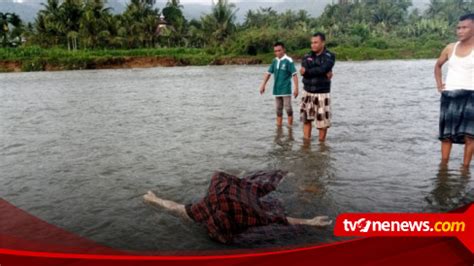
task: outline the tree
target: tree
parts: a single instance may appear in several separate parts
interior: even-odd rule
[[[227,0],[218,0],[217,3],[213,3],[212,12],[201,19],[203,25],[203,29],[207,36],[211,36],[211,42],[218,43],[222,43],[235,32],[236,28],[235,22],[237,9],[235,9],[235,5],[231,3]]]
[[[166,6],[162,11],[163,16],[164,16],[166,21],[171,25],[169,26],[172,30],[169,35],[168,39],[169,43],[175,46],[179,46],[184,44],[186,40],[187,30],[188,32],[187,26],[187,22],[183,14],[182,10],[183,6],[181,5],[179,0],[169,0],[166,5]]]
[[[390,26],[399,24],[405,21],[408,9],[412,4],[411,0],[366,0],[365,3],[366,7],[371,11],[372,19],[375,24],[383,23]]]
[[[106,47],[109,42],[110,42],[111,36],[108,23],[109,21],[107,18],[111,16],[110,12],[110,8],[105,8],[105,0],[85,0],[83,11],[82,15],[79,22],[79,34],[84,47],[92,48],[101,47]]]
[[[250,10],[247,12],[243,26],[245,28],[263,28],[267,27],[276,26],[278,25],[278,12],[271,8],[272,7],[264,8],[260,7],[257,11],[254,11]]]
[[[22,32],[23,24],[20,18],[17,14],[13,13],[4,13],[0,12],[0,42],[3,47],[16,46],[20,45],[22,40],[21,37]]]
[[[62,12],[61,13],[60,2],[59,0],[47,0],[47,2],[41,4],[45,9],[40,10],[35,20],[37,41],[42,45],[49,46],[58,45],[62,39],[66,36],[66,29]]]
[[[73,49],[77,49],[78,45],[78,39],[79,35],[78,33],[80,29],[80,21],[83,16],[83,4],[82,0],[66,0],[59,6],[59,12],[58,19],[64,26],[63,32],[60,34],[65,34],[67,46],[69,50]]]
[[[148,47],[153,47],[155,44],[155,31],[158,23],[159,9],[154,8],[155,0],[132,0],[127,6],[125,11],[122,17],[123,21],[122,25],[126,32],[127,44],[129,48]]]
[[[444,8],[442,0],[430,0],[430,2],[426,11],[426,15],[433,17],[442,12],[443,8]]]
[[[202,27],[202,23],[199,21],[194,19],[189,22],[188,33],[188,46],[191,47],[197,48],[201,48],[205,46],[208,40],[207,36],[206,36]]]
[[[431,0],[425,13],[427,18],[442,19],[448,20],[449,24],[452,26],[457,23],[459,17],[463,15],[468,13],[472,13],[474,9],[474,0]]]

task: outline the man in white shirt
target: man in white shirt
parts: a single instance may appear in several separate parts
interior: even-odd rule
[[[435,66],[435,76],[438,90],[441,94],[440,131],[439,139],[442,141],[442,164],[448,164],[450,155],[452,143],[465,144],[463,166],[467,171],[473,156],[474,148],[474,41],[474,13],[472,13],[461,17],[457,27],[457,32],[458,42],[450,44],[443,50]],[[448,71],[446,80],[443,84],[442,76],[442,66],[448,61]]]

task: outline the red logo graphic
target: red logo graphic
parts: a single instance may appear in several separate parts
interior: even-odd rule
[[[459,214],[450,213],[446,214],[425,214],[391,213],[380,214],[375,213],[357,214],[342,214],[336,219],[335,232],[335,236],[413,236],[424,237],[428,236],[433,237],[457,237],[469,249],[474,253],[474,204],[465,213]]]

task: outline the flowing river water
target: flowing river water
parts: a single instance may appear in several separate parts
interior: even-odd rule
[[[446,170],[439,167],[440,145],[437,139],[439,107],[439,96],[434,87],[433,60],[405,61],[340,62],[336,65],[332,92],[333,123],[326,145],[319,144],[315,135],[310,146],[303,144],[301,123],[296,119],[293,128],[275,126],[274,98],[268,93],[261,97],[257,90],[267,66],[219,66],[0,74],[0,197],[48,222],[111,247],[129,250],[198,250],[240,248],[235,246],[224,246],[210,240],[203,229],[196,225],[191,225],[165,212],[151,209],[142,202],[142,196],[149,188],[162,197],[186,204],[204,196],[212,173],[221,170],[238,175],[261,169],[282,169],[290,172],[273,195],[281,200],[290,216],[308,218],[318,215],[330,215],[333,219],[342,212],[431,212],[448,211],[473,200],[473,182],[470,174],[461,172],[462,146],[454,146],[451,163]],[[309,229],[304,235],[249,244],[243,248],[323,243],[337,241],[330,229]],[[298,114],[298,100],[293,100],[294,112]]]

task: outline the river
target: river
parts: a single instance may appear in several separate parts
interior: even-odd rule
[[[433,60],[410,61],[339,62],[336,66],[332,92],[333,104],[333,124],[326,144],[319,144],[315,135],[310,146],[304,145],[302,138],[302,124],[296,119],[293,128],[275,126],[274,100],[270,93],[260,96],[257,90],[267,66],[221,66],[46,72],[0,74],[0,197],[48,222],[111,247],[129,250],[193,250],[238,248],[242,246],[224,246],[210,240],[203,229],[196,225],[191,225],[165,212],[155,210],[142,203],[142,196],[149,188],[162,197],[186,204],[204,196],[212,172],[221,170],[238,175],[261,169],[283,169],[291,172],[272,196],[281,199],[290,216],[310,218],[316,215],[330,215],[333,219],[342,212],[435,212],[451,210],[472,199],[473,182],[470,174],[460,172],[463,147],[455,145],[449,169],[439,169],[440,144],[437,139],[439,106],[439,96],[434,87]],[[243,248],[324,243],[340,240],[333,236],[332,229],[311,229],[302,236],[250,244]],[[298,100],[293,100],[294,112],[298,114]]]

